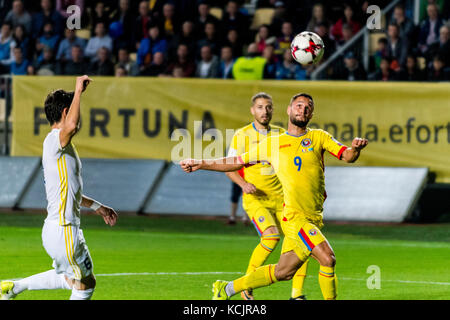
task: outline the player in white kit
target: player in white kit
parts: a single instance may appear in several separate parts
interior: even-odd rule
[[[53,269],[18,281],[1,281],[1,300],[8,300],[12,299],[25,290],[40,290],[63,289],[72,290],[70,300],[88,300],[92,297],[96,283],[95,277],[93,273],[93,263],[80,226],[80,206],[93,209],[98,215],[102,216],[106,224],[114,226],[117,220],[117,214],[113,209],[83,195],[83,183],[81,175],[82,164],[74,145],[71,140],[79,129],[80,119],[80,102],[82,94],[92,80],[87,76],[77,77],[75,92],[67,92],[63,90],[57,90],[49,94],[45,103],[45,112],[52,129],[44,141],[42,162],[44,171],[45,187],[48,204],[47,209],[48,214],[42,230],[42,239],[45,250],[53,260]]]

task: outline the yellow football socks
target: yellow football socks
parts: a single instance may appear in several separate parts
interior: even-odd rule
[[[303,263],[303,264],[297,271],[292,280],[292,289],[291,296],[292,298],[296,298],[303,295],[303,289],[304,281],[306,276],[309,259]]]
[[[271,264],[272,265],[267,265],[256,268],[254,271],[238,279],[233,281],[233,286],[236,293],[243,291],[243,290],[254,289],[261,287],[267,286],[278,281],[275,276],[275,265]]]
[[[280,240],[280,234],[276,233],[277,234],[270,234],[262,236],[260,242],[253,252],[247,269],[246,274],[249,274],[257,268],[263,265],[266,260],[270,254],[275,248]]]
[[[335,269],[334,267],[330,267],[320,266],[319,273],[319,282],[322,293],[325,300],[335,300],[337,296],[337,278],[335,274]]]

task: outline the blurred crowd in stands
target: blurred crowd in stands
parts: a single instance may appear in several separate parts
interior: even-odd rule
[[[145,1],[115,0],[93,1],[75,0],[0,0],[0,74],[25,75],[79,75],[83,74],[120,77],[133,76],[185,77],[235,79],[278,79],[309,80],[316,66],[301,66],[293,60],[290,51],[290,43],[296,34],[305,30],[317,33],[325,42],[325,54],[321,64],[348,42],[365,26],[370,14],[366,13],[368,5],[377,4],[382,10],[390,1],[370,1],[254,0],[212,0],[208,1],[186,0],[149,0]],[[369,63],[364,67],[362,41],[357,41],[343,52],[321,75],[319,79],[354,80],[448,81],[450,77],[450,43],[449,0],[421,0],[419,24],[413,23],[414,1],[406,0],[399,2],[384,20],[371,52]],[[81,30],[69,30],[67,22],[79,17]],[[268,16],[271,20],[261,23],[257,20]],[[78,6],[80,14],[74,9],[73,5]]]

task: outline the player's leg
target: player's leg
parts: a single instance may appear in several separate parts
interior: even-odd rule
[[[275,219],[267,208],[265,202],[258,199],[252,199],[251,197],[247,197],[244,201],[244,207],[248,213],[260,238],[260,241],[253,251],[246,272],[248,274],[264,264],[268,257],[276,247],[280,239],[280,234]],[[241,295],[244,300],[254,300],[252,290],[244,290]]]
[[[94,274],[90,274],[89,276],[80,280],[73,280],[72,282],[73,286],[72,293],[70,299],[71,300],[90,300],[94,292],[96,285],[96,280]]]
[[[242,277],[230,282],[216,281],[213,287],[214,295],[213,299],[220,299],[229,298],[234,295],[245,290],[254,289],[270,285],[276,282],[290,280],[294,275],[303,262],[298,257],[295,252],[291,251],[281,254],[279,262],[275,265],[271,264],[262,266],[256,269],[252,272]]]
[[[26,290],[53,290],[62,289],[71,290],[72,288],[70,283],[63,274],[57,274],[55,269],[51,270],[37,274],[31,276],[20,280],[14,281],[1,281],[1,300],[7,300],[15,298],[16,296]]]
[[[231,199],[230,197],[231,205],[231,210],[230,215],[228,219],[228,224],[231,225],[235,225],[236,223],[236,218],[238,207],[239,199],[241,195],[242,191],[242,190],[237,184],[233,183],[232,182]]]
[[[292,280],[291,300],[306,300],[306,296],[304,295],[303,290],[304,282],[306,277],[308,265],[309,264],[309,260],[308,258],[297,271]]]
[[[335,255],[328,241],[324,241],[313,248],[312,252],[312,256],[318,261],[320,265],[319,276],[319,282],[322,293],[325,300],[335,300],[337,296],[337,277],[335,273],[335,268],[336,260]]]

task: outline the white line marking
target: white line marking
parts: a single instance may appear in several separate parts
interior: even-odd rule
[[[232,274],[243,275],[243,272],[156,272],[152,273],[148,272],[142,273],[120,273],[100,274],[96,274],[97,277],[109,277],[132,276],[151,276],[170,275],[174,276],[191,275],[211,275]],[[420,281],[398,280],[388,280],[382,279],[381,282],[394,282],[401,283],[418,284],[441,285],[445,285],[449,286],[450,282],[438,282]],[[368,281],[364,278],[357,278],[339,277],[339,280],[360,281]]]
[[[100,274],[95,274],[96,277],[109,277],[130,276],[150,276],[169,275],[176,275],[174,276],[183,275],[211,275],[232,274],[244,274],[241,272],[155,272],[153,273],[146,272],[142,273],[122,273]]]

